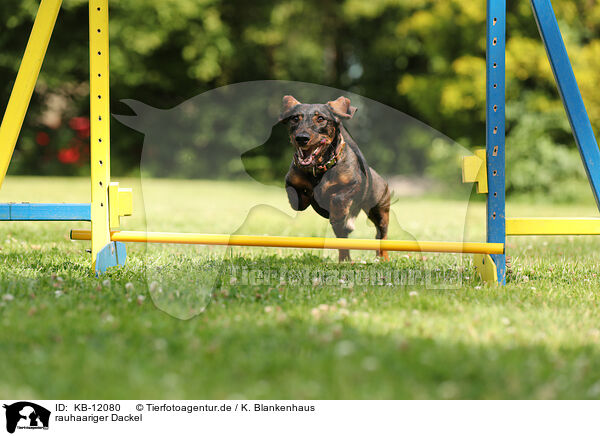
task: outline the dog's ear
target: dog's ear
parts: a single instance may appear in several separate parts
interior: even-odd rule
[[[283,97],[283,107],[282,112],[286,112],[295,106],[301,104],[297,99],[290,95],[287,95]]]
[[[356,107],[350,105],[350,99],[342,96],[337,99],[333,101],[329,101],[327,104],[335,115],[347,119],[351,119],[356,111],[358,111]]]
[[[284,120],[288,117],[290,112],[293,108],[301,103],[291,95],[287,95],[283,97],[283,105],[281,113],[279,118],[279,122]]]

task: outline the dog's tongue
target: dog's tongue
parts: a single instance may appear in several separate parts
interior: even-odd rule
[[[300,164],[303,165],[308,165],[312,163],[317,155],[321,148],[321,146],[319,146],[311,153],[307,156],[304,156],[305,152],[304,150],[300,149],[298,149],[298,159]]]

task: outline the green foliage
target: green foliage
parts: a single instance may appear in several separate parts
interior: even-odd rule
[[[514,127],[510,130],[506,162],[508,173],[506,189],[508,195],[527,193],[532,196],[550,198],[556,201],[566,202],[592,198],[592,193],[588,186],[582,162],[577,150],[567,146],[572,140],[569,123],[561,106],[550,108],[552,103],[532,93],[523,94],[523,102],[512,105],[507,118]],[[540,114],[534,116],[532,109],[537,105],[547,108]]]
[[[466,147],[480,147],[485,141],[485,0],[414,0],[342,0],[259,0],[251,2],[239,0],[124,0],[111,3],[111,96],[113,113],[129,113],[119,100],[133,98],[159,108],[168,109],[200,93],[226,84],[268,79],[313,82],[353,92],[394,107],[426,123]],[[507,79],[508,114],[507,158],[511,165],[518,162],[519,173],[508,171],[509,194],[537,193],[562,198],[575,197],[581,174],[576,162],[577,151],[564,117],[549,65],[528,2],[522,1],[508,4]],[[86,165],[57,162],[59,150],[70,147],[69,119],[87,115],[88,48],[87,43],[87,1],[66,0],[60,13],[12,167],[11,173],[76,174],[87,172]],[[596,87],[600,63],[600,5],[596,2],[555,0],[554,7],[595,131],[600,128],[600,96]],[[4,105],[8,97],[38,4],[36,0],[4,0],[0,6],[0,79],[0,105]],[[143,136],[113,121],[113,172],[123,174],[137,170]],[[400,159],[392,169],[393,159],[380,159],[383,173],[420,174],[424,166],[418,162],[430,155],[419,147],[409,148],[410,160]],[[49,134],[52,146],[42,153],[35,140],[40,130]],[[226,164],[217,177],[235,177]],[[385,156],[385,149],[376,145],[376,156]],[[539,164],[520,162],[529,155]]]

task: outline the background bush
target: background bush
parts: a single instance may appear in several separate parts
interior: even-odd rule
[[[130,113],[118,100],[132,98],[159,108],[170,108],[202,92],[228,84],[254,80],[275,79],[311,82],[347,90],[389,105],[420,120],[468,148],[485,144],[485,0],[344,0],[121,0],[111,2],[111,104],[113,113]],[[586,180],[528,1],[508,3],[507,82],[507,194],[535,194],[567,200],[577,198]],[[88,91],[87,0],[65,0],[10,170],[14,174],[88,174],[89,143],[84,120],[89,114]],[[600,68],[600,3],[584,0],[554,0],[554,7],[595,131],[600,127],[600,94],[596,89]],[[2,0],[0,10],[0,106],[6,104],[38,5],[38,0]],[[144,136],[113,121],[113,172],[119,176],[137,172]],[[373,163],[385,174],[395,172],[388,159]],[[411,165],[401,170],[420,174],[423,166]],[[230,177],[226,165],[213,176]],[[421,151],[423,158],[428,159],[427,149]]]

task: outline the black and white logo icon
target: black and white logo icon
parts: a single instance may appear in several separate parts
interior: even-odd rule
[[[6,430],[10,433],[14,433],[16,429],[48,429],[50,416],[51,412],[43,407],[31,402],[22,401],[7,405],[2,405],[6,410]]]

